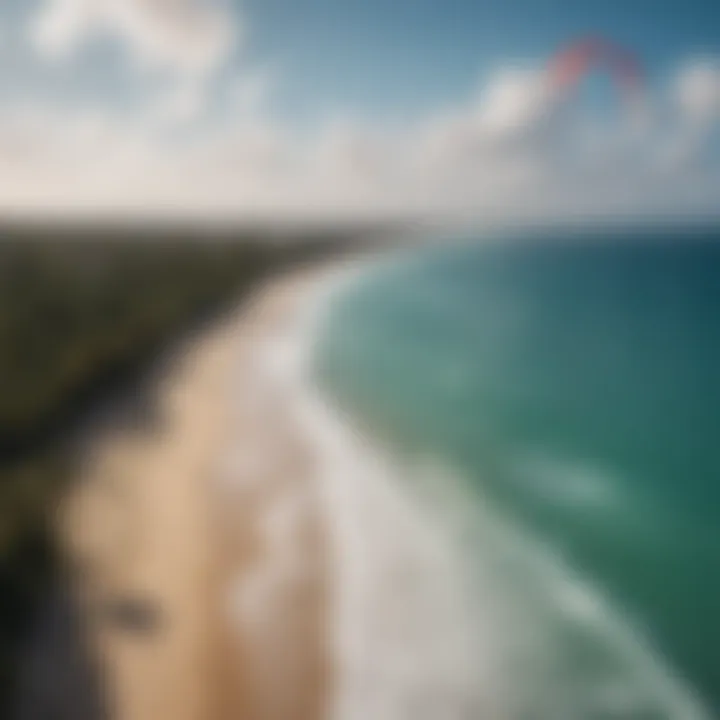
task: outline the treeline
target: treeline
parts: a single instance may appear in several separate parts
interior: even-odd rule
[[[55,559],[51,515],[71,473],[65,448],[68,432],[89,410],[140,369],[185,328],[239,298],[267,273],[347,247],[348,233],[326,232],[304,237],[265,237],[166,231],[107,231],[85,228],[81,231],[19,230],[0,233],[0,716],[5,717],[17,666],[17,654],[31,626],[38,600],[54,581]]]

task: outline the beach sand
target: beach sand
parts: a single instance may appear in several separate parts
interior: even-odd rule
[[[305,272],[271,281],[237,311],[190,342],[185,352],[169,361],[152,384],[152,411],[144,423],[109,423],[95,433],[77,488],[64,510],[64,533],[72,565],[80,570],[78,591],[92,649],[102,673],[109,716],[123,720],[196,720],[233,718],[303,720],[324,716],[332,685],[326,626],[329,602],[326,540],[314,478],[316,457],[266,367],[265,349],[287,332],[318,274]]]

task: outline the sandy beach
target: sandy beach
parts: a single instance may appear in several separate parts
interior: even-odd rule
[[[64,513],[65,535],[72,564],[82,569],[79,593],[93,651],[103,675],[109,716],[123,720],[244,718],[298,720],[323,717],[332,686],[326,627],[328,612],[327,544],[314,482],[315,457],[267,368],[267,349],[281,340],[318,277],[315,271],[273,280],[234,313],[188,344],[188,350],[168,363],[154,383],[153,421],[148,428],[113,422],[99,432],[85,461],[81,480]]]

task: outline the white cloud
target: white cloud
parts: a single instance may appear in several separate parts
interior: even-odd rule
[[[658,173],[657,156],[685,132],[680,121],[666,131],[650,124],[639,133],[625,124],[588,124],[586,115],[558,113],[558,99],[547,91],[542,71],[501,70],[487,79],[485,86],[454,107],[421,118],[407,127],[390,129],[372,123],[349,120],[326,123],[312,139],[302,135],[269,113],[272,73],[258,70],[229,82],[230,114],[213,128],[183,141],[166,139],[156,126],[133,126],[88,111],[64,116],[45,110],[0,126],[0,208],[62,208],[69,211],[199,214],[211,217],[243,217],[249,214],[378,215],[385,213],[423,216],[472,215],[499,220],[524,216],[648,212],[711,208],[720,198],[717,178],[678,164]],[[28,148],[21,156],[12,148]]]
[[[555,108],[555,97],[543,69],[527,69],[510,68],[501,69],[489,78],[486,88],[482,91],[477,112],[477,120],[484,131],[494,136],[507,136],[514,137],[542,126],[549,118]]]
[[[703,157],[720,123],[720,60],[709,57],[692,59],[682,64],[673,77],[670,92],[670,100],[672,132],[658,152],[661,167],[668,169],[690,168],[703,162]]]
[[[150,125],[162,128],[164,127],[188,124],[200,117],[207,106],[207,84],[196,79],[182,79],[164,90],[158,91],[156,99],[151,103],[146,113],[146,122]]]
[[[95,33],[119,39],[126,44],[128,52],[139,65],[157,69],[168,69],[185,74],[202,75],[216,68],[225,57],[237,31],[228,13],[216,3],[200,0],[46,0],[31,28],[32,41],[40,52],[56,57],[71,54]]]
[[[254,68],[246,68],[242,75],[231,80],[228,85],[228,94],[232,110],[237,114],[245,116],[256,116],[267,111],[269,102],[277,87],[277,73],[276,69],[268,65]]]
[[[710,58],[688,62],[678,73],[675,79],[674,90],[674,99],[684,119],[697,126],[706,126],[720,120],[720,62]]]
[[[45,0],[30,27],[30,40],[39,53],[51,60],[65,59],[77,52],[89,41],[98,37],[120,41],[132,65],[139,71],[170,74],[170,87],[160,95],[154,115],[173,121],[184,121],[196,117],[205,106],[208,79],[226,60],[239,34],[238,20],[227,8],[212,0]]]

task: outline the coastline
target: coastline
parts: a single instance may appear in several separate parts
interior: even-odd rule
[[[331,717],[335,720],[412,720],[418,716],[447,719],[473,717],[516,718],[531,710],[551,717],[561,709],[544,692],[550,686],[557,695],[570,688],[567,708],[573,713],[594,700],[599,706],[631,713],[642,708],[673,717],[705,719],[711,715],[687,678],[678,673],[623,609],[582,573],[532,534],[526,534],[488,497],[469,486],[463,470],[426,456],[416,463],[382,451],[381,445],[359,431],[355,419],[313,382],[305,351],[294,366],[283,366],[284,376],[296,393],[299,420],[321,459],[319,483],[332,550],[330,574],[335,588],[331,629],[336,676]],[[573,684],[573,651],[590,636],[597,640],[596,654],[614,662],[612,673],[589,677],[600,689],[614,681],[624,696],[582,696],[582,683]],[[325,319],[329,298],[320,294],[319,306],[305,318],[300,346],[312,346]],[[558,652],[556,671],[568,673],[564,680],[538,656],[532,640],[544,632],[547,652]],[[529,673],[518,682],[517,667],[524,662]],[[536,614],[542,604],[544,617]]]
[[[308,267],[269,279],[235,311],[190,343],[189,352],[174,360],[158,389],[159,425],[148,432],[118,427],[92,442],[85,475],[66,512],[70,556],[84,568],[81,594],[92,647],[104,678],[110,717],[131,720],[170,717],[191,720],[244,717],[253,720],[352,720],[370,717],[393,720],[416,717],[421,701],[455,716],[470,711],[473,657],[465,635],[469,622],[450,536],[420,499],[405,491],[396,467],[317,388],[310,361],[335,296],[370,268],[357,260]]]
[[[708,718],[689,685],[601,588],[536,535],[521,528],[477,488],[465,493],[462,467],[456,471],[431,457],[403,458],[365,435],[316,379],[311,361],[336,291],[348,291],[349,276],[361,270],[354,261],[352,274],[338,263],[275,275],[236,311],[197,337],[162,376],[159,411],[142,432],[121,426],[92,443],[86,467],[85,502],[69,524],[75,560],[85,552],[85,590],[92,637],[111,693],[112,717],[251,718],[263,719],[410,720],[416,718],[517,717],[529,708],[553,716],[547,688],[568,687],[574,648],[590,639],[596,657],[609,665],[605,675],[582,677],[587,683],[617,682],[618,695],[608,695],[607,703],[662,709],[670,716]],[[541,662],[535,652],[556,652],[555,665]],[[519,684],[513,663],[523,661],[528,671]],[[579,692],[567,704],[591,702]]]
[[[298,314],[290,344],[292,362],[279,362],[275,374],[282,384],[285,396],[291,403],[297,423],[318,457],[315,480],[329,543],[330,610],[328,632],[334,675],[328,717],[338,720],[413,720],[417,717],[461,718],[478,716],[501,717],[500,708],[478,702],[474,689],[478,679],[471,614],[458,559],[457,534],[421,493],[410,492],[405,483],[424,468],[407,466],[398,457],[388,454],[370,437],[366,437],[346,408],[336,404],[314,378],[312,356],[326,324],[334,296],[351,291],[352,283],[380,267],[372,262],[351,271],[333,273],[317,290]],[[385,255],[381,267],[396,258]]]
[[[222,559],[227,584],[220,613],[229,618],[233,636],[226,644],[228,680],[238,717],[312,720],[329,716],[329,708],[334,691],[334,666],[329,618],[332,611],[334,581],[330,564],[332,546],[317,483],[319,455],[296,417],[293,388],[287,383],[285,373],[301,361],[301,339],[310,339],[303,321],[320,307],[319,299],[343,272],[341,264],[333,263],[273,279],[262,288],[244,315],[241,336],[235,350],[235,371],[231,378],[229,402],[231,410],[213,492],[221,545],[218,554]]]
[[[100,669],[108,716],[131,720],[164,717],[192,720],[208,718],[274,718],[306,720],[323,717],[333,690],[327,621],[329,610],[328,544],[313,474],[317,457],[293,418],[282,389],[267,376],[267,357],[261,355],[291,332],[297,311],[307,307],[314,289],[336,270],[313,267],[268,280],[233,313],[190,342],[187,352],[171,360],[157,385],[152,427],[139,428],[112,422],[92,439],[77,487],[62,510],[64,536],[71,565],[81,569],[77,592],[90,647]]]

